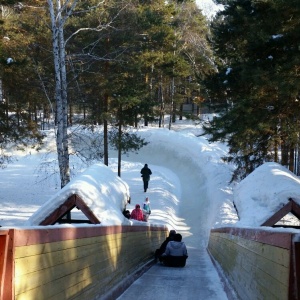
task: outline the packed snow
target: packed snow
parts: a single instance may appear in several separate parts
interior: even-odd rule
[[[235,187],[234,192],[234,201],[241,220],[235,224],[240,227],[245,226],[258,227],[271,217],[274,213],[278,211],[289,202],[289,199],[293,199],[296,203],[300,204],[300,179],[295,175],[284,167],[276,163],[269,162],[264,164],[255,170]],[[290,220],[291,223],[294,220]]]
[[[138,222],[124,218],[122,213],[123,207],[131,211],[136,204],[142,204],[148,195],[153,210],[148,222],[167,225],[171,229],[182,231],[185,237],[202,237],[194,241],[208,244],[209,232],[211,228],[230,226],[258,227],[291,199],[300,203],[300,179],[278,163],[266,163],[258,168],[241,182],[229,184],[234,166],[224,163],[223,158],[226,154],[226,145],[218,143],[209,143],[206,137],[202,135],[202,127],[200,122],[178,120],[170,130],[156,127],[141,127],[137,133],[149,143],[137,153],[123,155],[122,160],[121,179],[117,175],[117,160],[114,151],[110,152],[109,168],[100,162],[90,167],[85,167],[75,158],[71,159],[71,167],[76,171],[70,183],[61,190],[59,188],[59,177],[53,164],[56,160],[55,153],[48,153],[55,145],[53,132],[48,132],[45,148],[40,152],[35,152],[31,149],[27,153],[15,152],[16,160],[5,168],[0,170],[2,191],[0,198],[2,204],[0,208],[0,226],[5,227],[15,227],[36,225],[72,194],[78,194],[95,213],[103,225],[128,224]],[[153,173],[147,193],[143,191],[140,170],[147,162]],[[126,204],[130,196],[132,203]],[[205,121],[210,118],[204,116]]]
[[[121,178],[117,176],[117,156],[114,151],[110,151],[109,167],[100,162],[87,166],[76,156],[70,156],[72,181],[61,190],[56,158],[54,132],[48,130],[43,149],[39,153],[29,149],[25,152],[13,152],[15,161],[0,171],[1,176],[0,213],[0,227],[5,228],[26,228],[36,226],[69,197],[73,194],[79,195],[102,223],[100,225],[82,224],[58,224],[52,226],[95,226],[140,224],[145,226],[150,223],[125,219],[122,213],[124,207],[130,211],[138,204],[142,204],[147,196],[150,200],[151,212],[149,220],[151,224],[164,225],[181,233],[188,249],[189,257],[185,273],[193,284],[193,289],[183,287],[183,293],[187,291],[191,299],[198,299],[199,293],[204,293],[206,299],[224,300],[228,299],[223,286],[206,250],[211,228],[235,226],[257,228],[292,198],[296,203],[300,202],[300,179],[285,168],[275,163],[267,163],[258,168],[241,182],[229,184],[234,167],[224,162],[223,158],[227,152],[226,145],[218,143],[209,143],[206,137],[202,135],[202,122],[208,122],[212,116],[203,116],[201,122],[177,120],[170,130],[153,126],[138,128],[138,134],[150,143],[137,152],[122,156]],[[131,299],[149,277],[156,276],[161,283],[161,289],[148,284],[152,288],[148,298],[169,299],[170,293],[166,286],[172,287],[181,277],[181,272],[170,269],[162,269],[156,265],[134,283],[119,299]],[[148,192],[144,192],[140,171],[146,162],[152,171]],[[200,275],[206,285],[196,285]],[[268,230],[291,230],[286,228],[275,229],[269,226]],[[85,217],[74,208],[76,216]],[[291,222],[289,215],[285,223]],[[172,276],[173,282],[166,279]],[[132,202],[127,203],[129,196]]]
[[[122,225],[123,216],[122,211],[130,199],[129,189],[128,185],[109,168],[102,164],[95,164],[79,175],[47,201],[31,216],[26,224],[31,225],[39,225],[43,220],[57,208],[61,206],[71,195],[78,195],[97,218],[99,220],[106,225]]]

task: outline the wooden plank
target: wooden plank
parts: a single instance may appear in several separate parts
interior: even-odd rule
[[[8,231],[7,234],[3,235],[5,234],[0,235],[0,299],[4,299],[4,290],[5,284],[6,270],[8,255],[7,257],[8,249]],[[9,274],[6,275],[9,276]]]
[[[276,247],[268,247],[268,244],[263,243],[245,239],[238,236],[232,236],[227,234],[221,233],[217,233],[217,236],[221,239],[217,242],[219,243],[223,243],[222,239],[233,241],[243,247],[248,249],[250,251],[255,252],[260,255],[279,264],[281,264],[288,268],[289,266],[290,261],[289,254],[289,250],[282,252],[287,254],[283,256],[277,254],[277,253],[273,250],[278,248]]]
[[[279,210],[272,216],[264,222],[261,226],[268,226],[272,227],[274,225],[280,220],[287,214],[292,211],[292,203],[291,201],[289,202]]]
[[[229,227],[225,227],[227,228],[212,229],[210,234],[223,233],[227,234],[230,236],[238,236],[238,237],[263,243],[283,248],[290,249],[291,245],[292,237],[294,233],[288,232],[280,232],[272,230],[272,231],[256,228],[258,229],[243,228]]]
[[[48,243],[40,244],[35,244],[30,246],[20,247],[15,247],[15,252],[16,258],[31,256],[46,253],[58,251],[65,249],[68,249],[85,245],[89,245],[105,243],[105,242],[123,239],[122,234],[121,233],[117,234],[107,235],[102,236],[98,236],[89,238],[85,238],[72,240],[67,240],[59,242]]]
[[[300,242],[298,242],[299,238],[298,237],[297,242],[295,239],[294,245],[293,254],[291,262],[291,267],[290,286],[289,295],[291,299],[295,298],[296,299],[300,299]]]
[[[62,242],[58,242],[42,244],[32,245],[33,246],[17,247],[15,249],[15,255],[16,259],[34,256],[37,255],[56,252],[57,251],[61,251],[67,249],[71,249],[87,245],[94,246],[95,244],[104,245],[111,248],[115,247],[119,247],[121,245],[129,245],[137,239],[141,240],[140,241],[140,247],[144,247],[149,244],[145,244],[145,239],[138,234],[133,233],[129,233],[126,238],[121,234],[109,235],[90,238],[82,239],[71,240],[67,240]]]
[[[89,286],[85,285],[81,282],[70,288],[65,291],[62,298],[65,299],[94,299],[98,296],[104,294],[113,288],[119,282],[124,278],[124,268],[120,266],[109,276],[103,277],[103,273],[97,273],[92,279],[92,284],[88,285]],[[60,295],[54,295],[56,297],[60,297]],[[81,286],[77,289],[77,285]],[[77,290],[75,295],[74,290]],[[52,300],[56,299],[58,298],[54,298]]]
[[[47,291],[47,285],[49,289],[50,286],[58,291],[62,290],[66,288],[71,284],[73,285],[76,281],[82,277],[89,278],[94,271],[96,273],[108,268],[110,272],[113,272],[115,267],[109,259],[98,257],[88,257],[90,258],[79,259],[70,264],[62,264],[35,272],[26,274],[15,278],[15,289],[16,295],[26,292],[31,289],[37,288],[37,290],[41,289],[45,291],[46,294],[52,293],[52,291]],[[43,299],[41,298],[31,298],[34,299]]]
[[[72,282],[72,286],[82,278],[88,279],[94,274],[98,274],[101,276],[101,280],[110,276],[115,276],[115,272],[119,270],[120,274],[128,271],[132,268],[135,268],[137,263],[133,256],[131,260],[126,260],[118,254],[115,261],[112,264],[111,260],[106,260],[102,257],[101,261],[94,257],[90,257],[81,261],[81,259],[76,260],[76,263],[58,266],[46,269],[42,272],[38,272],[19,277],[16,283],[16,294],[29,297],[43,295],[43,299],[47,299],[48,295],[50,297],[53,290],[57,293],[62,292],[68,288],[67,282],[68,283]],[[28,287],[35,290],[29,292]],[[26,286],[21,285],[26,282]],[[138,262],[141,259],[136,258]],[[82,289],[82,285],[78,284]]]
[[[236,252],[245,254],[245,260],[249,260],[253,261],[255,265],[263,266],[267,264],[271,266],[269,272],[274,274],[275,271],[272,271],[273,267],[276,270],[283,270],[284,276],[288,276],[289,264],[289,251],[285,249],[270,246],[260,243],[252,241],[253,245],[248,243],[243,244],[243,239],[238,239],[234,240],[230,239],[228,242],[228,247],[227,251],[231,253],[235,253]],[[281,273],[275,275],[280,279]]]
[[[120,243],[115,244],[113,240],[107,242],[86,244],[77,246],[77,245],[72,248],[64,248],[61,250],[44,253],[36,255],[28,256],[15,259],[15,272],[16,276],[20,276],[23,274],[32,272],[64,263],[66,264],[71,263],[75,260],[86,257],[94,256],[95,257],[104,255],[109,257],[120,254],[120,249],[125,247],[126,249],[126,244]],[[26,249],[26,252],[31,252],[31,249]],[[33,248],[36,246],[28,246],[27,248]],[[22,252],[22,249],[17,249],[21,252]],[[132,248],[129,244],[128,247]],[[24,248],[26,247],[18,247],[20,248]]]
[[[67,213],[71,211],[74,207],[78,207],[92,224],[101,224],[100,220],[96,217],[92,211],[86,204],[78,195],[75,194],[71,196],[62,204],[47,216],[39,225],[53,225],[58,222],[58,220],[62,217]]]
[[[254,275],[254,279],[257,284],[257,289],[261,295],[261,299],[277,299],[279,300],[288,299],[288,285],[286,285],[276,280],[271,276],[267,273],[262,271],[260,268],[256,268],[255,271]]]
[[[103,261],[88,267],[79,269],[73,266],[63,266],[68,268],[70,273],[69,276],[52,276],[52,280],[49,280],[38,285],[36,285],[36,278],[40,276],[42,280],[45,277],[39,272],[35,273],[35,278],[33,281],[33,275],[29,277],[27,275],[26,280],[21,281],[16,286],[16,295],[24,298],[25,299],[47,299],[53,296],[70,288],[74,288],[74,285],[79,282],[84,282],[85,286],[92,284],[92,274],[98,272],[98,270],[103,270]],[[113,273],[113,269],[109,266],[110,273]],[[82,284],[77,287],[80,288],[85,288]],[[101,273],[108,275],[108,271]],[[79,291],[74,290],[75,293]],[[63,271],[61,267],[60,270]],[[51,270],[48,271],[51,272]]]
[[[66,264],[71,263],[75,261],[80,258],[91,256],[103,254],[108,251],[104,249],[104,245],[99,248],[97,243],[93,246],[87,245],[74,248],[65,249],[60,251],[54,251],[50,253],[35,255],[30,257],[20,258],[15,260],[15,277],[21,276],[28,273],[34,272],[61,264]]]
[[[241,299],[247,299],[252,294],[261,299],[273,299],[271,294],[280,295],[281,299],[287,299],[288,292],[289,270],[289,251],[286,249],[275,247],[252,241],[246,241],[236,236],[227,236],[223,234],[214,234],[210,236],[209,246],[209,250],[214,253],[214,257],[220,264],[224,272],[235,286]],[[268,289],[272,290],[266,298]],[[263,296],[256,295],[255,288],[257,288],[257,293]],[[286,263],[278,265],[278,261]],[[264,280],[261,278],[269,278]],[[282,258],[277,259],[278,256]]]
[[[54,225],[57,221],[57,220],[63,216],[68,212],[73,209],[76,205],[76,199],[75,195],[73,195],[68,198],[68,199],[52,212],[49,212],[49,215],[42,221],[41,221],[39,225]]]
[[[75,195],[76,203],[76,205],[91,222],[93,224],[99,224],[101,223],[99,219],[95,216],[93,212],[86,204],[78,195]]]
[[[14,264],[14,250],[13,252],[14,244],[14,230],[10,229],[8,232],[7,247],[6,252],[5,273],[2,293],[3,299],[14,299],[14,288],[13,284],[14,280],[14,274],[13,270]]]
[[[147,247],[143,245],[139,245],[140,240],[136,239],[138,245],[134,246],[132,242],[127,246],[121,242],[117,245],[113,244],[115,240],[110,240],[109,243],[93,244],[93,247],[89,244],[79,247],[75,247],[57,251],[49,252],[46,254],[41,254],[30,257],[16,259],[15,269],[16,281],[20,281],[25,276],[29,282],[31,274],[39,273],[38,277],[31,282],[31,286],[38,284],[45,283],[48,279],[48,277],[43,275],[43,272],[50,272],[53,277],[57,271],[59,272],[59,276],[65,276],[69,273],[68,266],[66,272],[60,270],[62,266],[76,265],[76,268],[79,269],[85,265],[92,265],[95,261],[104,257],[110,258],[115,264],[119,259],[124,259],[124,255],[121,257],[120,253],[123,248],[125,253],[125,260],[127,256],[131,261],[134,256],[137,260],[146,255],[150,255],[152,254]],[[25,248],[32,248],[36,246],[29,246]],[[30,249],[26,249],[26,252],[31,252]],[[133,258],[133,264],[137,263]],[[40,272],[33,272],[36,270],[40,270]],[[20,249],[19,249],[20,252],[25,252]]]
[[[99,287],[103,281],[108,280],[107,285],[102,287],[104,289],[111,285],[115,285],[117,281],[121,279],[124,274],[128,274],[147,261],[152,257],[153,253],[156,248],[148,240],[153,238],[159,245],[165,237],[158,231],[142,231],[129,231],[125,233],[82,239],[69,240],[62,242],[57,242],[40,245],[34,245],[19,247],[16,248],[16,275],[15,284],[16,298],[39,299],[40,294],[42,299],[50,299],[56,295],[65,295],[66,290],[72,290],[72,286],[78,286],[78,291],[74,290],[76,294],[80,294],[82,289],[92,291],[94,285],[94,289],[99,292]],[[101,283],[95,283],[96,278],[100,279]],[[54,299],[67,299],[63,297]]]
[[[300,218],[300,207],[293,199],[292,201],[292,212],[299,220]]]
[[[41,229],[14,229],[14,243],[16,247],[28,245],[49,243],[70,240],[80,239],[92,237],[96,237],[108,235],[113,235],[118,233],[122,233],[125,238],[127,234],[133,233],[144,232],[148,232],[154,236],[158,235],[160,240],[165,239],[165,226],[156,227],[152,226],[147,227],[145,226],[108,226],[92,225],[88,225],[84,227],[63,227],[59,226],[55,227],[48,226]],[[158,230],[163,230],[163,234]]]
[[[240,259],[240,263],[238,264],[242,265],[246,264],[251,267],[246,271],[256,272],[254,271],[260,270],[264,273],[278,282],[278,284],[281,284],[286,287],[288,286],[289,272],[289,266],[288,268],[281,265],[277,264],[272,261],[268,260],[265,258],[260,256],[253,252],[249,251],[248,251],[244,248],[237,248],[237,250],[239,254]],[[281,250],[284,251],[286,250]]]

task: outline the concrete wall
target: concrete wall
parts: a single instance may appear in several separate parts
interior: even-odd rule
[[[168,234],[167,227],[143,226],[116,226],[108,227],[96,226],[61,228],[47,226],[40,229],[15,229],[8,231],[11,242],[9,247],[13,257],[12,270],[6,270],[6,276],[11,273],[12,281],[11,297],[10,291],[4,290],[3,299],[44,299],[63,299],[112,299],[131,283],[133,274],[152,261],[155,249],[159,247]]]
[[[269,231],[261,229],[220,228],[211,231],[208,247],[210,253],[220,266],[230,284],[234,289],[239,299],[246,300],[262,299],[267,300],[273,300],[298,299],[295,295],[293,291],[295,287],[295,279],[290,276],[294,271],[292,260],[292,246],[293,234],[289,233]]]

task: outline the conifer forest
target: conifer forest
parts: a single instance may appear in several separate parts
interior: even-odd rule
[[[74,154],[101,159],[108,165],[108,147],[114,147],[120,155],[132,150],[136,151],[148,142],[136,136],[133,129],[151,124],[171,129],[176,119],[189,118],[199,122],[203,113],[214,114],[214,118],[204,124],[204,132],[211,142],[221,141],[228,145],[228,155],[223,159],[236,166],[231,180],[241,180],[264,162],[273,161],[280,163],[296,174],[300,174],[300,0],[213,0],[220,8],[211,19],[204,15],[194,0],[29,0],[23,1],[1,0],[0,8],[0,167],[4,167],[11,161],[10,148],[41,147],[44,136],[48,130],[55,130],[58,163],[62,188],[70,181],[69,158],[74,153],[72,145],[83,136],[76,130],[99,134],[91,146],[95,151]]]

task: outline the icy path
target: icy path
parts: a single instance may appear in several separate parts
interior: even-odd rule
[[[143,193],[141,180],[137,177],[134,181],[131,174],[127,176],[129,169],[123,173],[122,178],[129,184],[133,201],[131,205],[133,207],[141,198],[141,204],[145,196],[149,196],[151,202],[153,213],[150,217],[152,221],[156,221],[161,222],[161,218],[155,214],[155,206],[163,206],[164,199],[160,198],[163,194],[162,191],[157,192],[161,185],[168,186],[164,181],[169,181],[170,190],[165,191],[166,198],[170,198],[170,192],[175,191],[174,201],[177,201],[176,217],[173,217],[173,222],[168,224],[172,228],[183,235],[183,239],[187,246],[189,257],[185,268],[167,268],[158,263],[152,267],[129,287],[118,299],[121,300],[132,299],[139,300],[158,299],[163,300],[167,299],[194,300],[224,300],[228,299],[216,270],[206,250],[206,247],[209,235],[209,227],[208,223],[209,215],[209,200],[206,194],[204,180],[200,170],[195,169],[191,161],[177,161],[168,153],[158,153],[147,147],[138,155],[132,155],[126,159],[138,162],[141,158],[147,161],[141,161],[141,167],[144,163],[148,163],[153,172],[147,193]],[[165,213],[170,213],[167,206],[168,202],[166,201]],[[139,169],[135,166],[134,172],[139,173]]]
[[[170,268],[157,264],[152,267],[130,286],[117,300],[154,300],[152,299],[161,300],[223,300],[228,299],[216,274],[213,266],[205,250],[201,249],[188,249],[189,253],[189,256],[186,267],[182,268]]]

